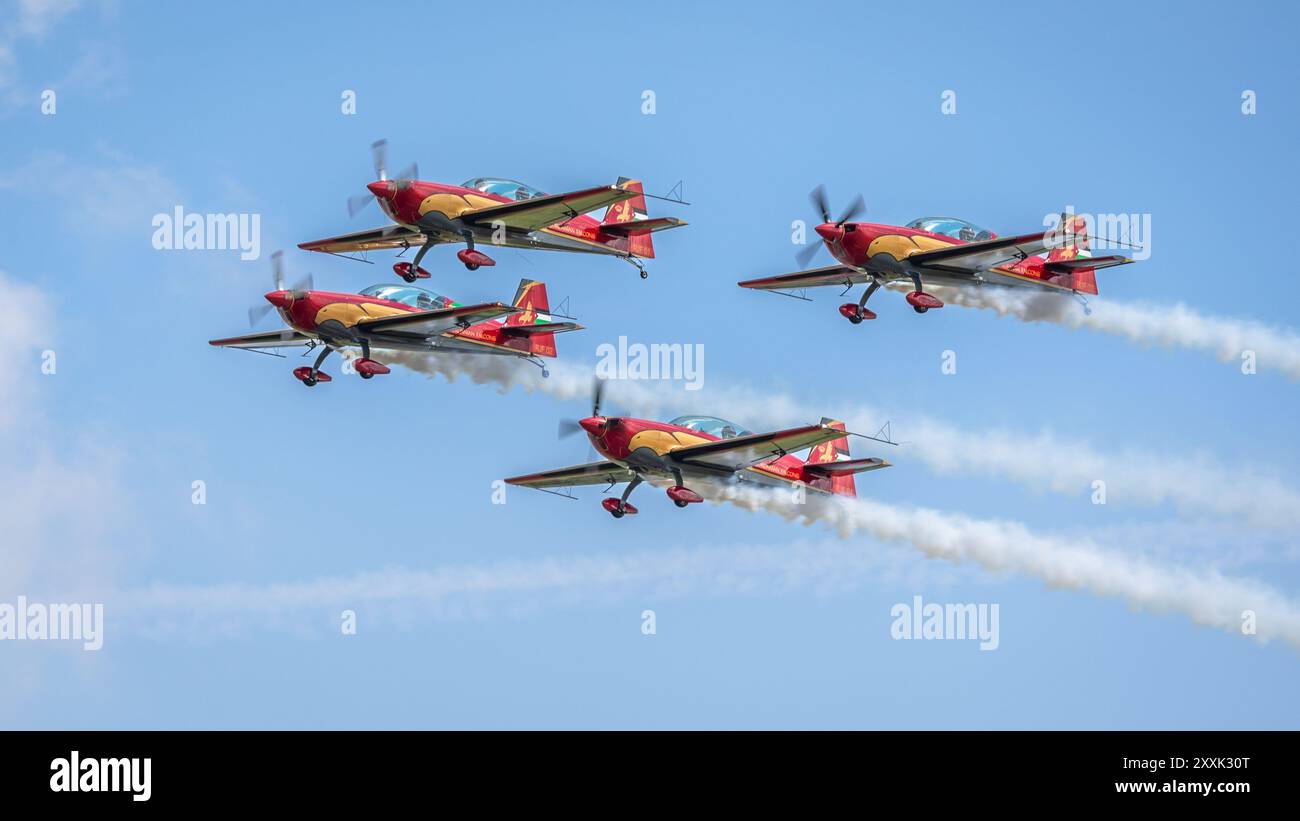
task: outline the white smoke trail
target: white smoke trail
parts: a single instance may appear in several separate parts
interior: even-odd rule
[[[956,561],[969,560],[993,571],[1014,571],[1040,579],[1051,587],[1084,590],[1099,596],[1121,598],[1133,606],[1157,612],[1176,612],[1191,618],[1195,623],[1242,635],[1246,611],[1254,612],[1258,640],[1280,639],[1300,650],[1300,607],[1277,591],[1257,581],[1167,566],[1109,551],[1087,541],[1072,542],[1034,534],[1019,523],[977,519],[920,508],[895,507],[867,499],[809,497],[805,505],[794,504],[792,495],[742,486],[714,484],[705,495],[751,510],[775,513],[789,520],[825,524],[844,538],[866,533],[880,540],[910,544],[926,555]]]
[[[1254,320],[1206,316],[1180,303],[1170,307],[1145,304],[1129,304],[1090,299],[1091,315],[1086,315],[1077,301],[1067,296],[996,287],[962,288],[926,286],[945,303],[990,310],[1028,322],[1046,322],[1073,329],[1087,329],[1122,337],[1138,344],[1206,351],[1225,363],[1241,363],[1244,351],[1254,351],[1258,368],[1278,370],[1292,380],[1300,379],[1300,336],[1288,329],[1272,327]]]
[[[1274,473],[1249,466],[1230,466],[1203,454],[1168,455],[1134,449],[1103,452],[1081,441],[1062,439],[1048,432],[961,429],[923,414],[904,414],[897,428],[906,443],[896,454],[884,453],[897,464],[916,459],[937,474],[1003,478],[1036,489],[1074,496],[1091,493],[1094,481],[1105,482],[1108,503],[1153,506],[1172,504],[1185,513],[1239,517],[1254,526],[1300,529],[1300,492]],[[813,422],[826,415],[846,420],[851,431],[871,433],[888,417],[879,409],[863,406],[852,408],[816,406],[787,395],[753,391],[708,380],[702,390],[688,393],[664,382],[627,380],[610,384],[608,406],[652,418],[695,410],[730,418],[756,429],[776,429]],[[385,355],[385,360],[428,375],[442,375],[452,382],[463,376],[478,384],[495,384],[504,392],[513,387],[545,393],[562,401],[588,401],[594,373],[589,367],[560,362],[550,364],[551,378],[543,380],[536,368],[507,357],[444,356],[404,353]]]

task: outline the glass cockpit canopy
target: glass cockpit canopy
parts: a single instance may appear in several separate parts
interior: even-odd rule
[[[704,416],[682,416],[672,420],[669,424],[680,426],[724,439],[734,438],[738,436],[748,435],[752,432],[734,423],[716,417]]]
[[[966,242],[982,241],[995,238],[995,234],[972,223],[952,217],[928,217],[914,220],[905,227],[951,237]]]
[[[541,191],[518,181],[499,178],[474,178],[463,183],[462,187],[504,197],[516,201],[527,200],[546,195]]]
[[[358,293],[361,295],[401,303],[419,310],[435,310],[453,306],[453,301],[449,298],[423,289],[410,286],[393,284],[378,284],[367,287]]]

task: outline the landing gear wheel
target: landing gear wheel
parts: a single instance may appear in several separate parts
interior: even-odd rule
[[[636,514],[638,511],[636,507],[620,499],[609,497],[602,501],[602,507],[605,509],[616,519],[621,518],[625,515],[629,515]]]
[[[370,379],[374,377],[374,374],[372,373],[361,372],[360,375],[363,379]]]
[[[876,318],[876,314],[868,309],[860,305],[852,303],[845,303],[839,307],[840,314],[853,324],[857,325],[866,320],[871,320]]]
[[[640,270],[640,278],[645,279],[649,278],[648,277],[648,272],[644,270]]]
[[[932,295],[920,291],[918,283],[918,290],[908,293],[906,297],[908,304],[912,306],[917,313],[924,313],[928,310],[942,308],[944,303]]]
[[[326,373],[322,371],[317,371],[310,367],[303,366],[295,369],[292,375],[308,387],[312,387],[321,382],[327,382],[331,381],[331,377]],[[322,355],[320,359],[325,358]],[[317,365],[319,368],[319,359]]]
[[[548,378],[549,376],[549,372],[547,369],[543,368],[541,372],[542,377],[544,378]]]
[[[473,271],[477,270],[480,266],[474,263],[469,263],[465,266],[469,271]]]
[[[411,274],[405,274],[400,277],[409,284],[416,281],[417,277]]]
[[[694,491],[681,485],[676,485],[667,489],[667,494],[672,501],[679,507],[684,507],[689,504],[703,502],[703,497]]]

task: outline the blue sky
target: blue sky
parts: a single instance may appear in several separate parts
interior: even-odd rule
[[[705,390],[656,385],[667,413],[721,413],[754,427],[787,400],[835,417],[865,406],[905,444],[884,454],[897,466],[858,478],[859,493],[889,506],[1001,521],[1186,572],[1262,581],[1289,601],[1300,597],[1294,528],[1215,509],[1207,501],[1262,485],[1297,493],[1296,383],[1267,366],[1251,376],[1196,349],[1139,345],[1118,336],[1014,320],[955,306],[917,317],[895,293],[873,298],[879,320],[852,328],[828,288],[808,304],[735,288],[736,280],[794,270],[791,220],[812,218],[806,192],[824,182],[836,212],[861,191],[876,222],[952,213],[1001,232],[1033,231],[1054,210],[1152,215],[1152,258],[1099,276],[1103,298],[1160,314],[1180,302],[1204,316],[1289,328],[1297,289],[1279,243],[1291,234],[1297,129],[1292,8],[1244,3],[1220,11],[1170,4],[971,6],[688,4],[562,15],[528,4],[458,5],[224,4],[194,8],[87,2],[7,6],[0,50],[0,202],[5,216],[0,285],[11,303],[0,439],[11,468],[3,489],[8,577],[0,595],[107,601],[105,649],[91,654],[66,644],[0,643],[8,692],[0,723],[14,727],[1297,727],[1295,646],[1249,639],[1123,599],[1049,585],[1036,574],[926,558],[906,542],[836,534],[723,504],[677,510],[655,489],[638,490],[639,517],[612,521],[589,488],[574,502],[517,490],[492,505],[493,479],[585,460],[585,443],[554,438],[556,419],[583,415],[586,401],[409,372],[304,389],[288,373],[297,362],[211,349],[205,340],[245,331],[245,310],[270,288],[269,251],[284,247],[290,278],[310,270],[318,286],[343,291],[395,280],[382,253],[374,266],[296,251],[295,243],[383,223],[377,208],[349,221],[344,202],[370,181],[369,143],[387,137],[394,169],[418,159],[422,177],[448,182],[499,174],[554,192],[636,176],[657,194],[682,181],[690,207],[650,206],[692,224],[658,237],[648,281],[613,259],[502,252],[497,267],[468,273],[445,247],[427,257],[436,290],[467,300],[508,298],[522,275],[544,279],[589,329],[558,340],[564,363],[590,367],[602,341],[687,342],[705,348]],[[1002,638],[995,653],[962,641],[893,641],[889,608],[918,594],[931,601],[998,603]],[[235,251],[155,251],[151,218],[179,204],[188,211],[260,213],[263,258],[242,262]],[[1169,501],[1117,492],[1101,507],[1071,469],[1086,451],[1112,488],[1176,485]],[[942,471],[933,452],[935,427],[960,432],[958,467]],[[406,578],[444,592],[384,597]],[[994,438],[1012,453],[984,470],[981,451]],[[358,634],[340,635],[339,611],[357,610]],[[57,374],[40,373],[41,351],[57,352]],[[57,91],[57,114],[40,114],[45,88]],[[357,92],[357,114],[340,114],[343,90]],[[1243,90],[1257,92],[1258,114],[1241,114]],[[207,505],[191,505],[192,481],[206,482]],[[957,115],[940,113],[943,91],[957,92]],[[957,352],[958,373],[940,373],[943,351]],[[641,634],[644,609],[656,611],[657,634]],[[641,114],[644,90],[655,92],[656,114]],[[611,386],[613,405],[641,386]]]

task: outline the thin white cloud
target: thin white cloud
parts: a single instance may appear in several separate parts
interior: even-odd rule
[[[115,598],[112,610],[135,630],[155,636],[204,637],[261,630],[319,633],[339,628],[343,609],[354,610],[358,617],[417,625],[428,619],[513,616],[532,608],[601,600],[647,604],[675,595],[778,595],[799,589],[837,595],[851,592],[876,578],[920,588],[915,568],[875,540],[909,546],[925,556],[1038,579],[1050,587],[1082,591],[1156,613],[1175,613],[1200,624],[1242,636],[1246,611],[1252,612],[1258,641],[1279,640],[1300,649],[1300,605],[1262,582],[1120,554],[1090,541],[1040,535],[1015,522],[966,517],[921,508],[893,506],[865,499],[813,498],[797,506],[789,494],[721,484],[707,490],[714,502],[775,514],[797,523],[826,526],[844,540],[838,545],[793,545],[687,549],[673,548],[567,556],[419,570],[401,568],[276,584],[160,585],[127,591]]]
[[[40,289],[0,272],[0,302],[10,310],[7,320],[0,325],[0,391],[0,452],[4,458],[4,470],[0,472],[0,519],[5,530],[0,542],[0,594],[21,593],[34,586],[80,589],[96,586],[111,578],[114,555],[101,549],[107,532],[118,523],[124,506],[118,482],[118,455],[91,436],[54,436],[45,422],[39,395],[47,380],[67,379],[58,372],[58,346],[53,337],[54,312]],[[55,373],[44,373],[43,345],[54,352]]]
[[[895,549],[864,551],[858,545],[830,542],[771,545],[652,549],[444,566],[425,570],[396,567],[345,575],[271,584],[157,585],[126,591],[110,599],[109,609],[131,630],[157,637],[199,638],[271,630],[307,635],[339,630],[342,610],[355,610],[360,622],[417,625],[429,620],[511,617],[556,607],[588,606],[594,602],[640,602],[633,615],[666,599],[687,596],[777,596],[797,592],[838,596],[870,585],[891,584],[932,589],[947,586],[956,573],[936,573]]]
[[[81,0],[19,0],[13,10],[0,21],[0,107],[13,108],[22,105],[25,95],[30,97],[29,104],[34,107],[40,102],[34,93],[29,94],[22,89],[17,53],[20,46],[43,43],[58,24],[82,5]]]
[[[38,192],[45,198],[52,192],[56,195],[76,198],[76,211],[94,217],[74,221],[76,229],[97,237],[137,235],[141,246],[146,246],[154,231],[151,222],[155,214],[167,212],[182,201],[178,188],[158,166],[138,161],[106,147],[100,147],[95,161],[75,160],[57,151],[39,151],[18,167],[0,172],[0,190],[24,194]]]

